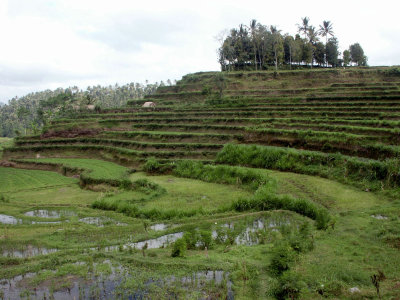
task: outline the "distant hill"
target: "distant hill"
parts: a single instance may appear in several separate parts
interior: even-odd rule
[[[48,90],[32,93],[19,98],[15,97],[9,100],[8,104],[0,104],[0,136],[7,137],[11,137],[28,133],[35,133],[40,130],[47,117],[51,119],[57,117],[63,116],[72,106],[77,107],[84,107],[87,102],[102,108],[119,107],[125,105],[128,100],[135,99],[140,99],[155,92],[157,88],[165,84],[162,82],[151,84],[130,83],[125,85],[95,86],[82,90],[76,87],[72,87],[64,89]],[[171,84],[170,80],[166,81]]]

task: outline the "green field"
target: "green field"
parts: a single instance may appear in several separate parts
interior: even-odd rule
[[[1,179],[0,192],[16,192],[22,190],[26,190],[65,185],[70,185],[75,183],[78,181],[76,179],[68,178],[61,175],[46,171],[32,170],[28,172],[25,170],[9,168],[0,167],[0,177]]]
[[[93,159],[76,159],[70,158],[66,159],[58,158],[42,158],[38,159],[32,159],[27,161],[42,163],[56,164],[60,164],[67,167],[83,169],[89,173],[91,177],[96,178],[103,178],[118,179],[122,178],[127,175],[128,168],[121,166],[111,162],[104,161]]]

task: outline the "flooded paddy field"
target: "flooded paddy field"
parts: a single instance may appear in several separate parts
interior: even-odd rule
[[[349,260],[360,262],[364,253],[381,244],[381,238],[368,238],[374,246],[369,250],[360,246],[356,252],[361,254],[339,259],[340,270],[334,267],[336,262],[326,258],[325,254],[340,250],[339,244],[344,241],[347,247],[353,247],[355,242],[353,232],[358,232],[357,239],[365,238],[352,222],[359,220],[364,228],[377,228],[376,237],[398,220],[396,213],[388,207],[381,206],[381,199],[370,193],[365,193],[328,181],[284,173],[265,172],[281,181],[280,193],[306,197],[309,190],[301,190],[301,182],[307,180],[313,189],[312,198],[332,207],[337,222],[325,230],[318,230],[314,219],[289,210],[281,209],[237,211],[231,208],[232,203],[251,197],[255,192],[237,185],[218,184],[167,175],[151,176],[138,172],[130,175],[130,181],[143,180],[139,189],[133,190],[112,187],[105,191],[105,186],[85,188],[67,182],[64,186],[61,176],[57,186],[42,188],[50,177],[47,173],[38,189],[8,188],[0,192],[6,194],[8,200],[0,205],[0,299],[229,299],[270,298],[271,288],[277,284],[275,276],[270,269],[277,252],[288,248],[293,259],[288,263],[292,269],[305,268],[317,274],[303,279],[314,289],[317,276],[325,286],[331,281],[317,265],[323,265],[341,285],[341,295],[349,295],[349,289],[355,286],[370,292],[369,273],[359,268],[351,273]],[[387,274],[395,274],[393,267],[382,257]],[[342,270],[354,275],[350,278],[340,278]],[[358,198],[363,198],[364,208],[360,214]],[[316,292],[310,292],[304,299],[312,299]],[[102,202],[105,207],[99,208],[92,204]],[[390,246],[388,251],[393,255],[396,246]],[[316,190],[322,197],[316,199]],[[324,289],[326,295],[332,292]],[[378,265],[374,259],[372,265]]]

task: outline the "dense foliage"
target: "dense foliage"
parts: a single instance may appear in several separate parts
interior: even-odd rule
[[[340,58],[339,45],[338,39],[334,35],[331,21],[324,21],[318,30],[313,26],[309,24],[309,18],[305,17],[298,26],[298,33],[294,36],[287,34],[282,34],[280,29],[279,31],[276,26],[267,26],[259,23],[255,20],[251,21],[249,26],[241,24],[238,29],[234,28],[230,30],[229,34],[225,37],[223,33],[218,38],[221,44],[218,50],[219,60],[222,71],[243,70],[264,70],[273,66],[276,70],[285,66],[291,67],[309,65],[327,66],[336,67],[342,65],[347,66],[351,62],[359,66],[365,66],[367,63],[367,59],[361,46],[357,43],[350,46],[349,50],[344,51],[343,58]],[[321,42],[319,37],[325,37],[325,43]]]
[[[86,109],[88,105],[95,105],[98,109],[120,107],[126,104],[129,99],[140,99],[147,95],[153,94],[159,86],[165,86],[164,82],[157,83],[149,84],[130,83],[122,86],[116,85],[104,86],[89,86],[86,90],[82,90],[75,86],[66,89],[60,88],[53,90],[48,90],[32,93],[19,98],[17,97],[12,98],[7,104],[0,106],[0,136],[12,137],[18,135],[30,133],[36,134],[43,124],[57,117],[66,116],[79,110]],[[168,79],[167,84],[172,84]]]

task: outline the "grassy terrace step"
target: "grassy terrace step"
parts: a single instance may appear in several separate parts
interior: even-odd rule
[[[138,123],[131,126],[135,129],[141,128],[147,131],[150,130],[159,130],[161,129],[165,131],[177,131],[200,132],[205,133],[209,132],[216,133],[234,133],[232,132],[238,133],[244,131],[246,128],[246,126],[238,126],[216,125],[198,125],[194,124],[190,125],[186,124],[169,124],[147,123]]]
[[[314,101],[310,101],[303,99],[296,99],[292,101],[277,101],[266,98],[266,99],[237,98],[224,98],[224,100],[220,101],[220,105],[216,100],[214,104],[209,104],[214,106],[222,105],[235,107],[257,106],[280,107],[288,107],[292,106],[307,107],[314,107],[318,106],[323,107],[344,107],[348,106],[355,107],[385,107],[400,106],[400,97],[398,101],[387,100],[373,101],[362,101],[364,102],[356,101],[320,101],[322,102]],[[189,109],[187,108],[175,108],[173,111],[184,109]]]
[[[328,90],[345,89],[359,89],[363,90],[368,89],[376,90],[397,88],[400,82],[385,82],[345,83],[324,83],[322,80],[320,84],[324,87],[312,88],[295,88],[295,90],[309,90],[324,89]],[[181,83],[181,81],[178,85],[161,87],[157,90],[157,94],[170,93],[175,93],[189,91],[198,91],[202,89],[202,84]],[[261,84],[257,82],[253,83],[248,81],[246,86],[251,86],[251,88],[256,89],[283,90],[288,90],[283,87],[279,88],[265,84]],[[227,84],[228,89],[242,89],[245,85],[240,81],[233,81],[229,80]],[[151,97],[149,94],[146,98]]]
[[[75,143],[84,144],[111,145],[111,146],[124,147],[135,149],[166,149],[173,150],[177,149],[189,151],[219,150],[223,146],[219,144],[203,143],[161,143],[141,142],[125,140],[112,139],[90,138],[64,138],[62,139],[34,140],[27,140],[17,141],[16,144],[18,146],[25,146],[29,145],[33,146],[51,144],[77,144]]]
[[[86,170],[87,173],[90,173],[90,178],[101,179],[122,179],[127,176],[129,169],[127,168],[111,162],[101,160],[91,159],[61,158],[42,158],[38,159],[29,159],[15,160],[18,162],[28,162],[48,164],[56,165],[65,166],[72,169]]]
[[[285,129],[291,128],[300,129],[325,130],[332,131],[346,131],[350,133],[369,134],[377,134],[389,136],[392,135],[399,136],[400,132],[400,129],[382,128],[363,126],[336,125],[327,123],[321,123],[325,121],[320,120],[318,123],[314,122],[300,121],[294,122],[293,120],[285,118],[280,119],[278,118],[138,118],[130,122],[136,124],[160,124],[158,125],[173,124],[174,126],[181,125],[214,125],[223,124],[229,126],[252,126],[257,125],[267,127],[271,127]]]
[[[380,82],[370,83],[366,83],[360,82],[362,83],[332,83],[331,86],[332,87],[346,88],[357,87],[379,87],[386,86],[384,87],[391,86],[399,86],[400,84],[400,82]]]
[[[33,170],[28,173],[23,170],[11,168],[0,167],[1,189],[2,192],[14,192],[20,190],[37,189],[49,187],[62,186],[69,185],[77,183],[77,179],[65,177],[60,175],[53,172],[37,170]]]
[[[169,118],[174,117],[184,117],[188,116],[209,117],[213,116],[218,117],[275,117],[281,116],[288,117],[322,117],[320,116],[329,117],[345,117],[353,119],[360,118],[365,118],[367,117],[376,119],[381,118],[395,120],[400,120],[400,113],[376,112],[371,112],[365,111],[366,112],[333,111],[283,111],[281,110],[277,111],[266,109],[256,109],[245,111],[220,110],[216,109],[212,110],[202,110],[182,112],[172,112],[167,114],[159,113],[138,114],[137,117],[165,117]],[[135,122],[134,118],[130,119],[123,119],[119,120],[107,119],[99,121],[99,124],[125,122]]]
[[[138,118],[137,122],[145,122],[160,123],[164,122],[169,123],[190,122],[194,122],[206,124],[213,123],[233,123],[237,124],[241,123],[252,124],[285,124],[289,126],[293,123],[304,124],[315,124],[321,124],[321,126],[337,126],[338,129],[351,129],[353,128],[363,130],[378,130],[375,132],[384,133],[386,132],[391,133],[396,133],[400,126],[400,121],[367,120],[363,119],[359,120],[345,119],[317,118],[284,118],[286,117],[278,118],[242,118],[238,117],[232,118],[211,118],[191,117],[189,118]]]
[[[236,95],[269,96],[285,96],[302,95],[339,96],[369,96],[392,95],[399,95],[400,92],[397,86],[391,87],[381,87],[359,88],[314,88],[292,89],[270,89],[266,88],[260,89],[254,89],[242,90],[238,89],[230,90],[228,89],[223,92],[227,95]],[[189,92],[169,93],[159,93],[151,95],[152,99],[156,100],[165,99],[180,99],[191,98],[194,94],[198,97],[204,96],[198,91],[187,91]],[[135,104],[133,101],[128,103],[129,106]]]
[[[13,156],[13,153],[19,153],[23,152],[24,155],[45,151],[57,152],[64,151],[78,151],[80,152],[85,151],[104,152],[117,155],[120,159],[127,158],[133,161],[143,162],[143,158],[154,157],[162,159],[187,158],[195,158],[210,159],[214,158],[217,152],[215,151],[205,151],[201,152],[197,151],[140,151],[119,147],[115,147],[100,145],[45,145],[25,147],[12,147],[7,149],[5,155]]]
[[[286,148],[250,145],[236,145],[228,144],[218,155],[216,161],[220,163],[253,167],[273,169],[284,171],[288,170],[292,172],[296,172],[305,174],[316,175],[362,186],[368,181],[368,187],[371,187],[371,183],[375,182],[374,190],[383,189],[383,187],[398,186],[400,183],[400,177],[398,171],[399,159],[382,161],[358,158],[337,154],[329,154],[317,151],[308,151]]]
[[[245,95],[258,96],[279,95],[283,96],[298,95],[314,95],[322,97],[326,96],[337,97],[363,97],[387,95],[388,96],[399,96],[400,92],[397,87],[392,89],[378,90],[350,90],[346,89],[344,90],[336,89],[332,90],[326,89],[302,89],[272,90],[263,89],[261,90],[229,90],[225,91],[225,94],[230,95]],[[171,95],[167,94],[163,94],[165,99],[174,95],[174,94]]]
[[[166,124],[149,123],[145,124],[137,124],[131,125],[135,128],[142,128],[147,130],[152,129],[157,129],[177,131],[181,130],[184,131],[199,131],[204,132],[211,131],[215,132],[216,131],[222,132],[233,131],[244,132],[242,131],[251,132],[261,132],[279,136],[292,136],[298,138],[306,138],[304,137],[313,138],[338,139],[349,141],[359,141],[363,142],[368,141],[379,141],[383,139],[381,136],[352,134],[341,132],[322,131],[287,129],[264,128],[240,126],[220,125],[200,125],[192,124],[194,125],[182,124]]]
[[[199,133],[171,132],[158,131],[106,131],[98,136],[103,136],[107,138],[119,138],[140,140],[149,141],[164,141],[173,142],[171,141],[180,142],[205,142],[224,143],[235,140],[242,140],[244,136],[240,135],[227,134]]]
[[[266,144],[270,145],[299,147],[314,150],[320,150],[323,148],[329,152],[333,152],[337,151],[353,155],[376,158],[391,157],[399,156],[399,149],[398,147],[381,144],[376,144],[377,141],[390,143],[380,136],[371,136],[351,134],[342,132],[333,132],[313,130],[296,130],[290,129],[256,128],[249,128],[245,133],[245,137],[237,140],[246,143]],[[152,151],[162,149],[177,153],[177,150],[185,150],[191,152],[207,152],[210,154],[219,150],[226,141],[223,141],[218,144],[184,143],[167,143],[163,142],[155,143],[146,143],[134,141],[108,139],[122,132],[110,132],[103,139],[95,138],[56,139],[44,140],[18,140],[16,144],[20,146],[57,145],[77,144],[82,145],[111,145],[117,147],[122,147],[132,149],[146,149]],[[133,137],[141,136],[141,132],[133,132]],[[145,135],[154,133],[145,132]],[[187,136],[186,132],[181,134]],[[193,134],[188,136],[192,138]],[[178,134],[174,133],[175,137]]]

